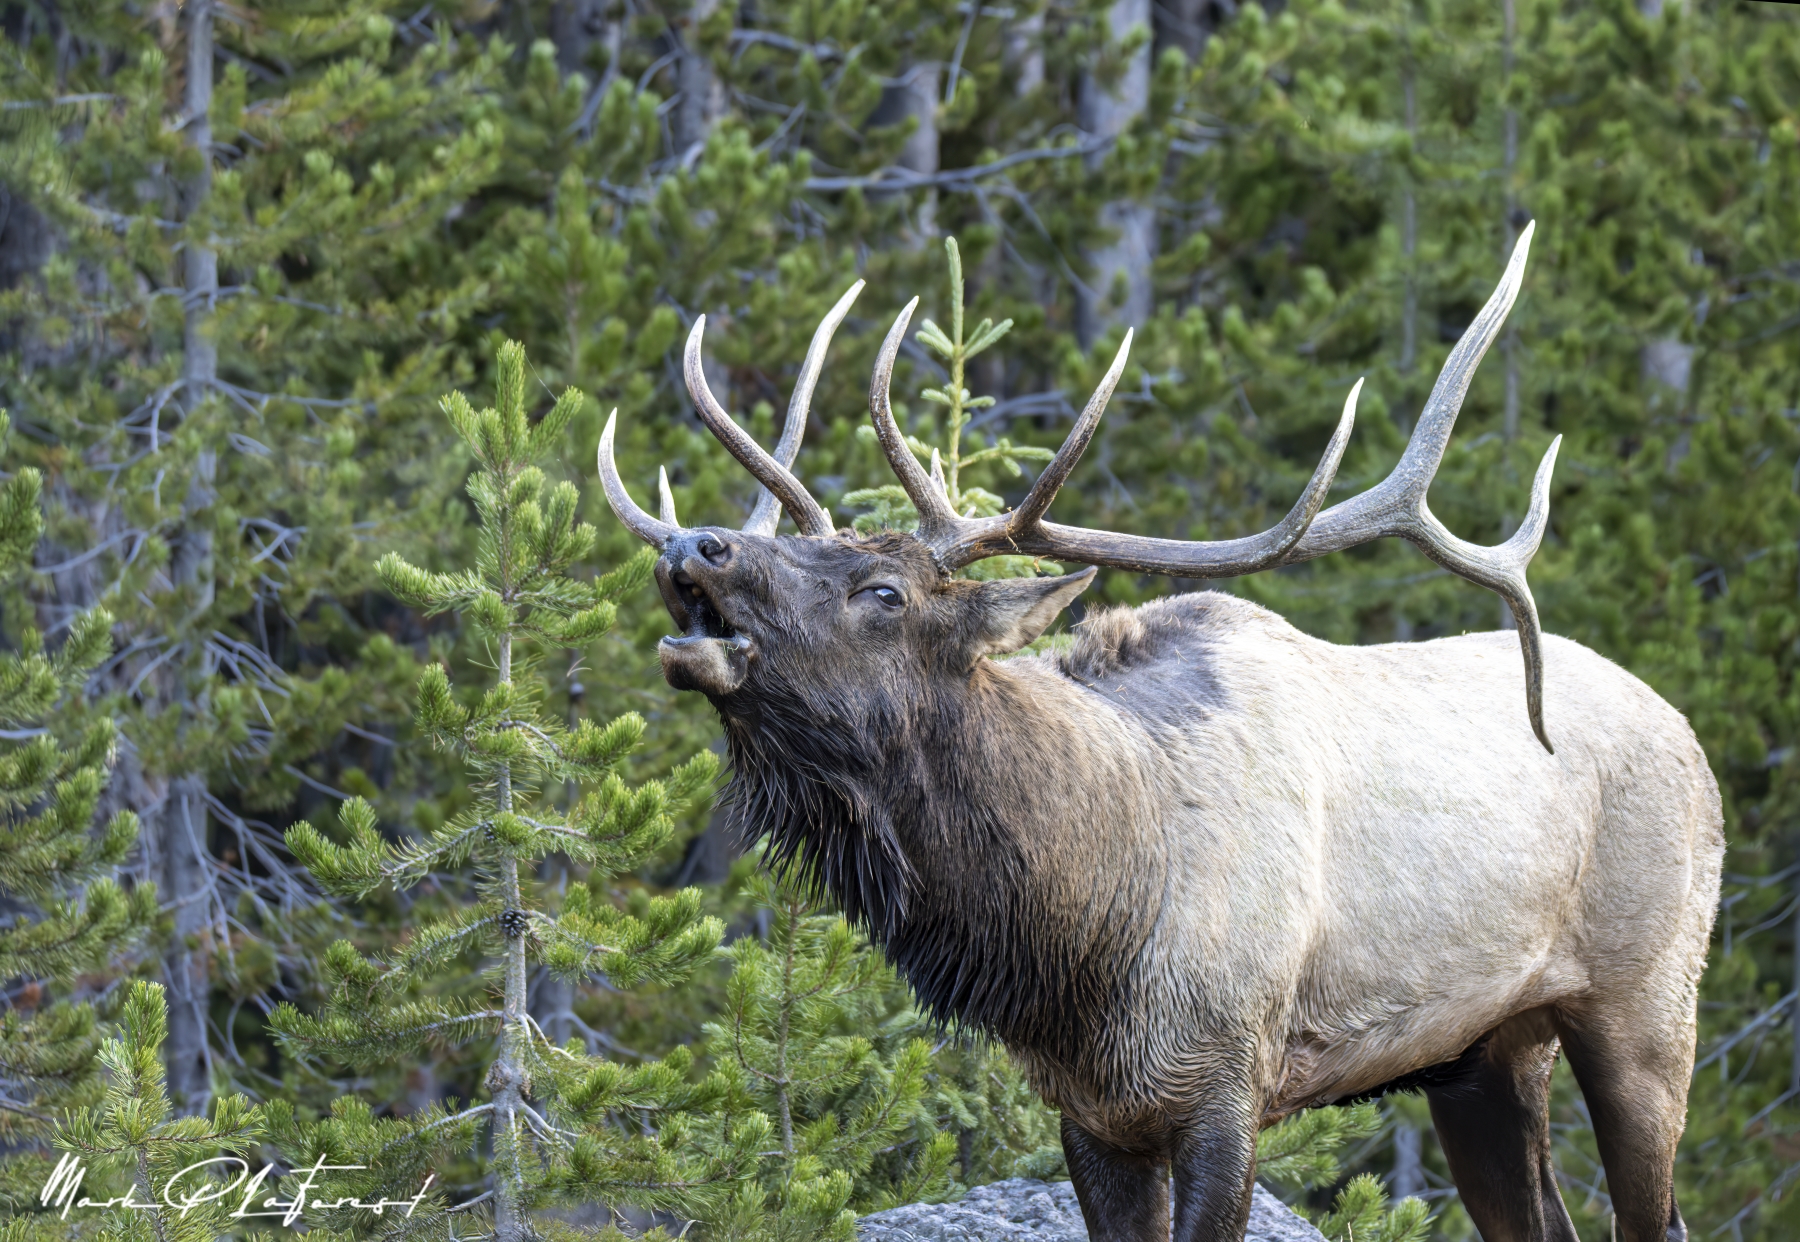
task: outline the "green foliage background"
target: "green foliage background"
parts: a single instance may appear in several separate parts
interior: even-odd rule
[[[1679,1185],[1695,1234],[1777,1240],[1800,1228],[1800,1051],[1793,1036],[1800,899],[1799,699],[1800,592],[1800,12],[1744,0],[1296,0],[1280,5],[811,0],[706,2],[286,0],[216,12],[216,54],[196,62],[189,4],[17,0],[1,5],[0,401],[12,414],[1,482],[42,478],[31,574],[5,597],[7,649],[29,663],[33,630],[71,675],[86,668],[97,606],[112,617],[112,643],[53,730],[85,771],[106,751],[91,721],[115,721],[118,759],[81,856],[163,903],[152,951],[81,974],[9,958],[8,1021],[51,1020],[95,1046],[81,1000],[123,1014],[122,974],[164,979],[173,1108],[195,1115],[238,1094],[317,1119],[347,1094],[395,1118],[478,1097],[488,1058],[478,1043],[347,1076],[285,1053],[267,1022],[278,1003],[324,1012],[326,945],[343,937],[374,959],[470,899],[452,876],[349,904],[331,901],[283,845],[295,824],[343,844],[339,806],[363,797],[388,840],[430,836],[474,813],[482,788],[412,723],[413,690],[428,666],[479,685],[492,658],[479,629],[401,602],[374,572],[384,552],[445,575],[478,563],[466,457],[434,403],[455,388],[486,401],[501,340],[523,342],[534,419],[568,386],[590,394],[546,451],[547,486],[572,482],[597,539],[584,577],[625,564],[636,547],[605,511],[588,464],[606,411],[620,408],[622,467],[642,498],[665,463],[685,521],[741,522],[755,489],[693,417],[676,372],[686,325],[705,312],[714,387],[768,444],[816,320],[855,278],[869,281],[828,362],[797,472],[843,518],[848,494],[892,482],[862,426],[867,370],[888,316],[916,292],[936,323],[952,323],[937,238],[960,238],[971,320],[1014,324],[965,369],[974,404],[956,402],[937,350],[910,342],[896,382],[897,412],[920,439],[945,445],[947,410],[967,420],[960,451],[1055,446],[1118,343],[1117,304],[1146,305],[1121,392],[1055,516],[1158,536],[1229,537],[1268,526],[1298,493],[1355,378],[1368,377],[1339,496],[1385,474],[1444,355],[1487,293],[1525,219],[1538,230],[1513,329],[1477,377],[1431,500],[1456,534],[1490,544],[1510,531],[1548,439],[1564,434],[1547,539],[1531,573],[1546,628],[1584,641],[1642,676],[1691,717],[1722,783],[1732,846]],[[1400,546],[1380,546],[1225,585],[1338,642],[1412,641],[1500,624],[1499,603]],[[662,611],[648,589],[620,600],[618,627],[543,656],[541,713],[574,726],[637,711],[647,727],[625,777],[659,774],[716,738],[702,703],[667,692],[651,654]],[[707,1041],[733,994],[726,963],[688,984],[627,991],[533,975],[533,1005],[552,1037],[629,1063]],[[981,1049],[938,1047],[913,1104],[920,1157],[935,1125],[959,1135],[954,1180],[1041,1171],[1039,1123]],[[593,889],[622,910],[696,881],[733,936],[772,929],[693,809],[658,857]],[[1349,1174],[1392,1175],[1404,1133],[1425,1130],[1417,1172],[1443,1237],[1469,1237],[1416,1101],[1397,1100],[1343,1148],[1337,1179],[1311,1192],[1323,1212]],[[1557,1095],[1557,1157],[1583,1237],[1606,1237],[1606,1192],[1577,1094]],[[848,1006],[885,1075],[910,1055],[903,998]],[[1149,213],[1155,259],[1147,271],[1106,267],[1122,203]],[[814,1196],[820,1219],[879,1200],[876,1158]],[[1106,572],[1087,606],[1196,586]],[[1092,99],[1143,89],[1122,125],[1096,137]],[[217,287],[196,298],[184,258],[197,247],[218,257]],[[202,69],[211,85],[206,150],[185,104]],[[583,866],[551,857],[539,885],[594,886]],[[979,483],[1016,502],[1035,464],[1019,480],[993,469]],[[134,1050],[161,1001],[132,991]],[[908,109],[903,84],[929,80],[930,107]],[[41,880],[4,875],[6,892],[48,893]],[[487,1176],[472,1148],[458,1190]]]

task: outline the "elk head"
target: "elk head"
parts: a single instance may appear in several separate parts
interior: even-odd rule
[[[641,510],[627,493],[613,460],[614,410],[599,441],[598,466],[609,504],[625,526],[663,553],[655,571],[663,599],[682,634],[661,640],[661,663],[672,686],[706,692],[730,722],[761,718],[770,704],[786,703],[814,722],[865,733],[951,679],[974,676],[984,656],[1015,651],[1037,637],[1103,566],[1191,578],[1226,578],[1299,562],[1385,536],[1405,537],[1446,569],[1497,592],[1510,606],[1524,653],[1529,722],[1548,751],[1542,713],[1541,633],[1524,572],[1547,526],[1548,483],[1561,437],[1551,445],[1537,471],[1528,517],[1506,543],[1487,548],[1460,541],[1430,512],[1425,500],[1475,369],[1497,335],[1519,291],[1533,226],[1522,232],[1496,291],[1448,357],[1396,469],[1376,487],[1320,513],[1351,431],[1361,380],[1350,391],[1337,428],[1307,487],[1282,521],[1261,534],[1228,541],[1192,542],[1090,530],[1051,523],[1044,516],[1093,436],[1127,361],[1131,331],[1062,447],[1015,510],[985,519],[959,515],[951,507],[941,474],[920,466],[893,417],[889,393],[893,368],[917,299],[900,311],[878,354],[870,385],[870,417],[885,454],[921,517],[916,534],[886,533],[867,538],[834,529],[830,516],[791,472],[829,341],[863,286],[858,281],[824,318],[806,355],[777,448],[769,454],[739,427],[710,391],[700,363],[704,316],[697,318],[685,348],[684,376],[700,418],[761,484],[755,508],[742,530],[681,527],[664,472],[660,478],[660,518]],[[973,582],[954,579],[955,569],[1004,553],[1051,557],[1091,567],[1066,577]],[[783,508],[795,519],[799,536],[775,535]]]

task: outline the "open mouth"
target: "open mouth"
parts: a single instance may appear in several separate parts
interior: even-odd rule
[[[743,685],[754,652],[751,640],[737,631],[700,584],[684,570],[660,561],[655,574],[666,605],[682,635],[663,638],[659,644],[659,656],[667,682],[678,690],[698,690],[716,698],[731,695]]]
[[[703,588],[684,571],[677,569],[669,577],[673,598],[667,598],[672,616],[688,638],[718,638],[729,639],[737,637],[737,631],[725,618]]]

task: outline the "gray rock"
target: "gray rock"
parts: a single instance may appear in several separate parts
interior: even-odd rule
[[[913,1204],[866,1216],[858,1223],[859,1236],[867,1242],[1087,1242],[1087,1233],[1071,1183],[1015,1179],[975,1188],[959,1203],[935,1205]],[[1246,1233],[1247,1242],[1324,1242],[1321,1234],[1258,1184]]]
[[[1251,1242],[1324,1242],[1323,1236],[1312,1224],[1296,1214],[1260,1184],[1254,1188],[1252,1208],[1245,1236]]]

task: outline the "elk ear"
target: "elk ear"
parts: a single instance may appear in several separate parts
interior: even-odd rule
[[[1038,638],[1056,618],[1092,581],[1097,571],[1094,567],[1063,577],[998,579],[981,582],[967,600],[972,620],[968,656],[971,663],[983,656],[1012,654]]]

